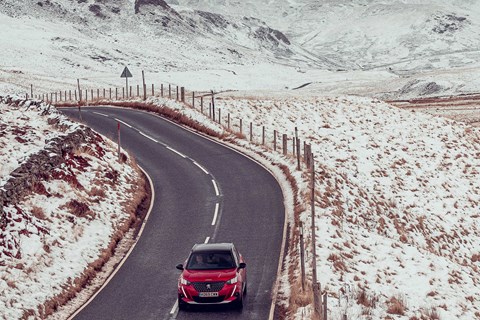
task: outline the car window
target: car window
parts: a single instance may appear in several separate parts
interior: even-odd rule
[[[196,252],[192,253],[188,260],[187,269],[192,270],[201,270],[222,269],[226,269],[235,268],[236,265],[231,252],[224,251],[226,252]]]

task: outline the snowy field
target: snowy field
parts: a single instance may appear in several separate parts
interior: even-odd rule
[[[221,111],[223,127],[210,122],[209,127],[216,130],[226,130],[228,113],[232,131],[239,133],[239,119],[243,120],[242,133],[249,140],[249,122],[254,124],[253,143],[237,139],[235,143],[251,150],[272,163],[288,165],[299,186],[300,214],[290,218],[295,227],[302,220],[307,235],[310,228],[308,175],[296,172],[295,158],[280,156],[281,150],[273,152],[273,130],[292,137],[297,126],[300,139],[311,144],[316,160],[318,173],[316,183],[317,196],[316,205],[317,276],[330,298],[329,310],[334,319],[339,319],[343,313],[350,319],[377,319],[392,316],[398,319],[407,319],[438,316],[442,319],[474,319],[480,313],[480,288],[478,284],[478,268],[480,240],[478,219],[480,206],[480,183],[478,179],[480,164],[480,130],[461,123],[418,112],[399,109],[377,100],[354,97],[322,97],[299,99],[278,96],[242,99],[223,96],[217,100],[216,105]],[[288,270],[283,276],[281,296],[285,305],[295,301],[299,285],[298,234],[292,229],[294,246],[290,248]],[[200,122],[209,121],[207,117],[188,107],[160,98],[153,98],[150,102],[179,110]],[[289,318],[300,319],[310,318],[311,304],[304,308],[295,306]],[[260,146],[262,125],[266,130],[267,148]],[[311,258],[311,251],[307,246],[307,257]],[[309,234],[305,243],[312,243]]]

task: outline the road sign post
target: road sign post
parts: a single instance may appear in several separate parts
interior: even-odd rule
[[[125,67],[120,77],[126,79],[126,90],[128,94],[128,78],[133,77],[131,73],[128,68],[128,67],[125,66]]]

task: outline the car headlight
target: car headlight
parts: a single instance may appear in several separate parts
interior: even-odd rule
[[[235,276],[235,277],[227,281],[227,284],[236,284],[238,281],[238,276]]]
[[[191,282],[183,278],[183,277],[184,276],[180,277],[180,283],[183,285],[190,285],[191,283]]]

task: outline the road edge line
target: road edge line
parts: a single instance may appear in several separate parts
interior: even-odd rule
[[[142,234],[146,224],[148,220],[152,210],[155,198],[155,194],[153,182],[147,172],[139,165],[138,166],[140,169],[146,176],[149,182],[152,194],[149,208],[145,217],[142,223],[142,226],[139,231],[136,237],[134,242],[128,251],[125,255],[112,271],[112,272],[105,281],[100,288],[98,288],[92,296],[80,307],[72,314],[66,320],[71,320],[87,307],[106,286],[110,282],[126,261],[135,247]]]

